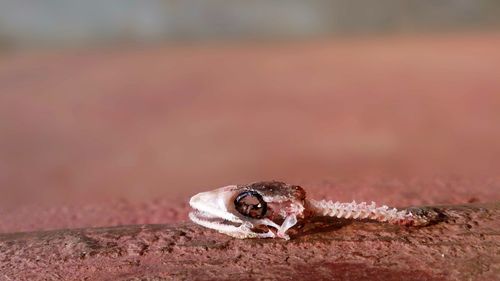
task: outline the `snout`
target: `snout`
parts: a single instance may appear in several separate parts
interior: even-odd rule
[[[235,222],[239,222],[242,221],[231,212],[233,203],[232,201],[234,193],[232,190],[234,190],[233,186],[227,186],[216,190],[205,192],[199,193],[191,197],[189,203],[191,207],[199,211],[206,213],[210,215]]]

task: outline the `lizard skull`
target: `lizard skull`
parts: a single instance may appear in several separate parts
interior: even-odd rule
[[[270,182],[260,182],[244,185],[232,185],[197,194],[191,198],[189,203],[194,210],[188,215],[192,221],[203,226],[217,230],[222,233],[239,238],[272,238],[276,237],[288,239],[287,230],[294,226],[298,221],[306,217],[305,204],[306,192],[299,186],[286,184],[282,182],[274,181]]]

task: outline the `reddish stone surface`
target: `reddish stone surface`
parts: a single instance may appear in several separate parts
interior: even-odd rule
[[[431,226],[420,228],[408,228],[380,223],[354,222],[342,220],[312,223],[289,241],[273,239],[240,240],[191,224],[121,226],[112,228],[74,229],[43,232],[4,234],[0,235],[0,277],[6,280],[166,280],[389,280],[497,280],[500,275],[500,239],[500,204],[445,206],[436,208],[441,214],[443,220]]]

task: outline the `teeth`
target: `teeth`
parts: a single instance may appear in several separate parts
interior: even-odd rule
[[[198,210],[195,211],[195,215],[196,215],[200,217],[211,217],[211,215],[206,212]]]
[[[195,210],[191,213],[196,216],[200,218],[204,218],[213,219],[220,218],[218,217],[213,215],[207,212],[199,210]]]

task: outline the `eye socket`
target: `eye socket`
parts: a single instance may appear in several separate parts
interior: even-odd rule
[[[246,191],[241,193],[236,197],[234,201],[235,209],[241,214],[248,217],[256,219],[260,219],[264,217],[267,211],[267,203],[265,202],[260,194],[254,191]]]

